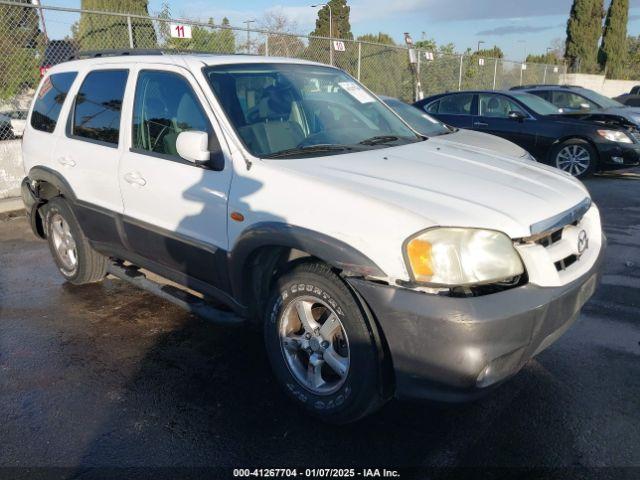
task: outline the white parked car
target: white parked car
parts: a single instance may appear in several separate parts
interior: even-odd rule
[[[334,422],[350,422],[372,412],[392,396],[452,400],[475,398],[503,382],[568,329],[596,287],[604,246],[599,213],[582,183],[559,171],[509,154],[493,154],[482,148],[437,140],[416,133],[373,94],[342,70],[306,61],[246,56],[157,55],[105,57],[61,63],[49,69],[36,94],[23,139],[24,170],[23,194],[34,233],[47,240],[58,269],[73,284],[101,281],[108,272],[138,282],[143,268],[200,294],[205,298],[182,303],[205,315],[208,298],[225,304],[241,317],[262,322],[266,349],[277,379],[292,400],[319,418]],[[173,290],[161,287],[157,293],[168,298]]]
[[[26,126],[26,119],[29,111],[23,110],[13,110],[4,113],[10,120],[11,128],[12,126],[13,135],[16,137],[22,137]]]

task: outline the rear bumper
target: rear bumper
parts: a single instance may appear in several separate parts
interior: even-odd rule
[[[43,203],[33,190],[29,178],[25,177],[21,184],[21,194],[26,211],[27,219],[35,235],[41,238],[44,238],[44,233],[40,231],[38,223],[38,215],[37,210],[42,203]]]
[[[562,287],[539,287],[531,284],[494,294],[470,298],[457,298],[433,295],[357,279],[348,280],[366,301],[379,322],[390,350],[395,376],[397,396],[408,398],[426,398],[445,401],[462,401],[477,398],[519,371],[528,360],[558,339],[578,318],[581,307],[592,295],[599,279],[604,250],[604,244],[592,268],[580,278]]]

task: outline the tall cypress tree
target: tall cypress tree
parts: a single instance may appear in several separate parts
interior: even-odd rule
[[[350,8],[347,4],[346,0],[329,0],[328,5],[331,5],[332,21],[332,33],[334,38],[349,39],[353,39],[349,20]],[[325,6],[318,11],[318,18],[316,21],[316,29],[310,34],[313,36],[330,37],[329,18],[329,8]]]
[[[627,54],[627,28],[629,5],[629,0],[612,0],[607,13],[601,47],[599,51],[598,59],[601,67],[606,71],[607,77],[612,78],[620,78],[624,73]]]
[[[126,48],[130,47],[127,18],[123,17],[82,13],[80,20],[76,39],[81,50],[94,50]],[[81,0],[82,9],[119,13],[129,13],[149,17],[148,0]],[[134,48],[153,48],[157,47],[156,33],[151,20],[144,18],[131,18],[131,23]]]
[[[564,57],[568,60],[570,69],[574,71],[580,70],[586,72],[591,72],[597,70],[597,61],[598,43],[602,33],[602,21],[604,17],[604,13],[603,0],[574,0],[567,25],[566,53]]]

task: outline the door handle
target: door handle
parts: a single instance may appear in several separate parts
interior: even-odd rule
[[[488,123],[480,122],[476,121],[478,122],[474,122],[474,126],[479,126],[488,127],[489,125]]]
[[[135,172],[129,172],[124,175],[124,178],[126,182],[133,185],[137,185],[142,186],[146,185],[146,181],[139,173]]]
[[[56,160],[62,165],[72,167],[76,165],[76,163],[73,159],[66,157],[60,157]]]

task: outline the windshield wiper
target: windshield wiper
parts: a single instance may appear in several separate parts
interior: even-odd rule
[[[321,152],[332,152],[353,150],[353,148],[345,145],[333,144],[320,144],[318,145],[314,145],[292,148],[265,155],[261,158],[282,158],[296,155]]]
[[[364,145],[372,145],[370,146],[377,145],[392,142],[399,140],[399,136],[387,135],[381,135],[379,136],[375,136],[364,140],[358,143]]]

